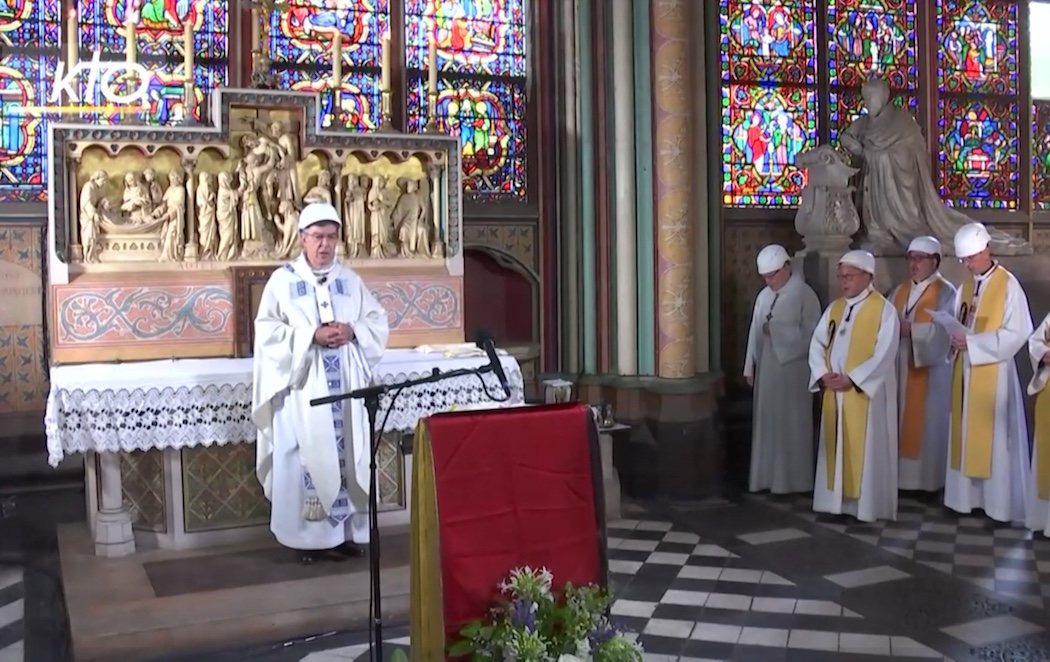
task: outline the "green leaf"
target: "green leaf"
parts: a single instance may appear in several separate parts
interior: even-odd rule
[[[463,627],[460,631],[460,635],[465,638],[474,638],[481,631],[482,627],[481,621],[472,621],[463,626]]]
[[[460,640],[454,644],[449,648],[448,655],[451,657],[463,657],[472,652],[474,648],[473,643],[467,640]]]
[[[477,637],[482,639],[489,640],[491,639],[495,629],[493,626],[483,626],[479,628]]]
[[[407,654],[403,648],[396,648],[391,655],[391,662],[408,662],[409,659]]]

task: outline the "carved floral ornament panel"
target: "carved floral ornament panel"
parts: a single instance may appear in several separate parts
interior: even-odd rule
[[[216,127],[157,128],[124,125],[118,127],[55,125],[51,187],[56,249],[60,259],[88,271],[160,263],[160,268],[221,267],[229,263],[264,263],[292,258],[299,254],[298,213],[308,203],[322,200],[337,206],[344,220],[340,254],[360,265],[421,266],[461,259],[461,175],[457,140],[442,135],[362,134],[319,128],[316,94],[219,90],[212,102]]]

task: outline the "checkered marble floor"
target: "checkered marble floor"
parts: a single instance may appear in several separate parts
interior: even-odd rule
[[[22,568],[10,568],[0,565],[0,662],[23,662],[24,656],[24,576]]]
[[[1004,596],[1008,596],[1036,607],[1044,607],[1046,598],[1050,595],[1050,541],[1021,528],[1009,527],[978,516],[958,516],[936,502],[928,503],[906,497],[900,499],[897,522],[847,523],[812,512],[812,498],[807,496],[789,497],[751,496],[773,507],[788,511],[805,520],[848,536]]]

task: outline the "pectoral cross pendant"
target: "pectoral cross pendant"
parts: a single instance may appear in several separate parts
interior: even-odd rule
[[[329,306],[328,302],[322,302],[320,305],[322,308],[327,309]]]

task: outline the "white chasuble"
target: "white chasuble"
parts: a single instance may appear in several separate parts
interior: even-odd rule
[[[996,265],[983,275],[967,278],[957,295],[954,308],[955,316],[971,330],[966,351],[954,353],[948,462],[945,485],[945,506],[963,514],[982,508],[986,515],[997,521],[1023,523],[1030,480],[1027,424],[1024,399],[1014,358],[1033,332],[1027,298],[1016,278],[1001,266]]]
[[[894,289],[889,298],[903,320],[911,323],[911,337],[902,337],[898,354],[898,412],[900,419],[898,489],[905,490],[937,491],[944,487],[950,418],[951,364],[949,360],[950,336],[943,327],[932,322],[931,310],[952,314],[957,290],[937,272],[924,281],[916,283],[909,280]]]
[[[753,378],[754,400],[749,489],[753,491],[767,490],[779,494],[810,491],[813,484],[813,402],[807,387],[809,374],[808,345],[820,314],[820,306],[816,295],[799,274],[794,274],[778,292],[765,287],[756,298],[749,334],[743,375]]]
[[[851,515],[862,521],[896,518],[898,454],[897,383],[896,365],[899,342],[899,320],[896,310],[882,295],[869,288],[858,296],[834,301],[819,319],[809,350],[810,392],[822,391],[821,379],[828,373],[842,374],[850,379],[853,386],[845,391],[823,390],[813,507],[816,512]]]
[[[330,549],[348,541],[365,544],[369,536],[367,511],[370,480],[370,434],[366,411],[360,399],[312,407],[309,400],[363,388],[371,383],[372,369],[382,359],[389,333],[387,314],[355,271],[336,263],[323,273],[315,273],[302,257],[276,270],[264,288],[256,318],[253,372],[253,420],[257,428],[257,474],[266,496],[271,502],[271,529],[280,544],[302,550]],[[326,348],[314,344],[313,336],[321,324],[335,321],[351,325],[355,338],[343,347]]]
[[[1041,531],[1045,536],[1050,536],[1050,389],[1046,388],[1050,380],[1050,367],[1043,362],[1043,358],[1050,350],[1050,315],[1048,315],[1030,337],[1028,341],[1029,354],[1033,370],[1033,375],[1028,387],[1028,394],[1035,397],[1033,413],[1035,419],[1032,448],[1032,459],[1031,466],[1032,480],[1028,495],[1026,513],[1026,527],[1034,531]]]

